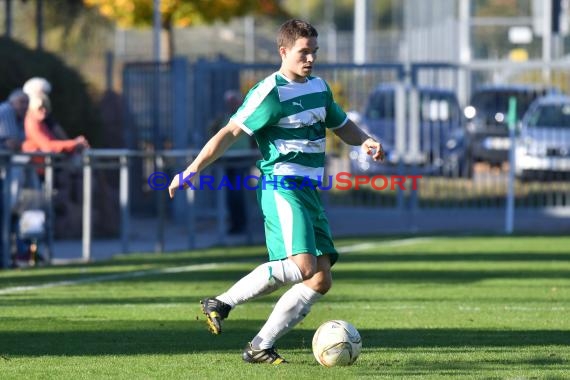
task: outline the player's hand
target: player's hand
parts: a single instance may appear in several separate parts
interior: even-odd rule
[[[379,161],[377,160],[383,161],[385,156],[385,152],[383,150],[381,143],[377,141],[372,138],[369,138],[365,140],[365,141],[361,146],[362,150],[367,153],[365,154],[371,155],[374,161]]]
[[[74,140],[76,144],[76,148],[81,151],[82,150],[90,148],[90,146],[87,139],[82,135],[79,136],[74,139]]]
[[[193,186],[198,177],[199,179],[199,173],[186,169],[184,172],[176,174],[173,178],[168,188],[170,198],[173,198],[176,191],[180,189],[186,189],[190,187],[190,182]]]

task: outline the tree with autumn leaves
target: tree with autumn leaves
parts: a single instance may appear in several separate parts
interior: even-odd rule
[[[211,23],[217,20],[228,21],[232,18],[252,14],[261,14],[276,17],[287,17],[286,13],[277,0],[160,0],[161,25],[166,45],[166,56],[169,60],[174,55],[173,34],[173,27],[185,27],[207,23]],[[116,23],[121,27],[127,28],[132,27],[150,27],[153,23],[153,0],[82,0],[86,6],[97,8],[100,14]]]

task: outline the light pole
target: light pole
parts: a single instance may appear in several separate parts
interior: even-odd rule
[[[470,89],[469,76],[470,78],[470,70],[468,66],[471,60],[472,53],[471,50],[471,32],[470,34],[471,27],[470,23],[471,9],[471,0],[460,0],[459,9],[459,26],[458,24],[459,32],[459,61],[462,67],[458,80],[458,95],[460,103],[464,105],[468,100]]]
[[[36,26],[37,30],[36,47],[37,50],[43,50],[43,0],[36,0]]]
[[[355,0],[354,11],[354,54],[353,59],[354,63],[358,64],[362,64],[366,62],[366,52],[367,12],[367,0]]]
[[[11,5],[12,0],[5,0],[5,37],[10,38],[11,38],[12,28],[12,9]]]
[[[156,62],[161,62],[161,48],[160,44],[161,28],[161,11],[160,13],[161,0],[154,0],[153,7],[153,57]]]

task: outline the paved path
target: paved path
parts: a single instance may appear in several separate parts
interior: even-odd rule
[[[329,219],[334,237],[378,236],[396,234],[414,235],[435,234],[481,234],[485,233],[498,234],[504,232],[505,220],[505,211],[501,209],[483,209],[423,210],[413,213],[387,209],[357,208],[329,208]],[[518,210],[515,215],[515,233],[550,234],[562,234],[570,232],[570,209],[542,210]],[[264,237],[261,219],[254,219],[251,236],[243,235],[235,235],[219,236],[213,221],[204,221],[200,224],[199,231],[193,236],[194,248],[203,248],[217,246],[231,246],[251,244],[264,244]],[[131,223],[131,230],[129,242],[129,252],[158,252],[158,225],[156,219],[133,219]],[[164,251],[171,252],[189,249],[189,237],[183,225],[166,224],[164,231]],[[82,258],[82,244],[80,240],[67,240],[54,242],[54,262],[59,263]],[[109,258],[122,252],[122,246],[119,238],[106,240],[94,240],[91,247],[91,259],[98,260]]]

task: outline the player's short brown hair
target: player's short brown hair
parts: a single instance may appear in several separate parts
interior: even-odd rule
[[[277,38],[277,47],[290,47],[294,45],[296,40],[300,38],[318,37],[318,32],[312,25],[307,22],[297,19],[290,19],[281,25],[278,31]]]

